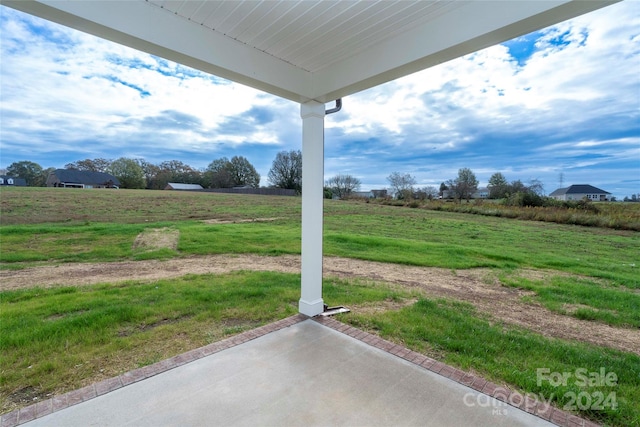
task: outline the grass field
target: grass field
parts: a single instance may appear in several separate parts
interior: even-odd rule
[[[124,372],[295,313],[299,296],[299,274],[243,271],[217,275],[193,275],[150,282],[135,281],[46,289],[35,283],[29,288],[0,293],[0,389],[3,412],[30,402]],[[640,232],[539,222],[357,202],[329,201],[325,201],[324,255],[451,270],[486,269],[505,287],[523,291],[522,301],[588,325],[608,324],[617,331],[633,333],[640,328]],[[5,188],[0,190],[0,272],[44,265],[155,259],[246,253],[275,257],[300,253],[300,198],[150,191],[92,191],[67,189]],[[573,393],[589,397],[614,394],[617,408],[577,407],[579,414],[609,425],[640,425],[640,355],[589,343],[547,337],[500,320],[464,301],[436,298],[412,288],[372,280],[324,278],[325,302],[361,308],[338,319],[466,370],[471,370],[521,391],[551,397],[562,408]],[[602,367],[618,376],[615,386],[569,384],[554,388],[536,381],[537,368],[547,368],[552,372],[599,372]],[[144,249],[133,244],[143,232],[162,229],[179,235],[176,248]],[[546,272],[540,278],[530,271]]]

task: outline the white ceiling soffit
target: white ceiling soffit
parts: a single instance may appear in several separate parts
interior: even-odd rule
[[[616,2],[609,0],[582,0],[438,1],[424,0],[340,1],[288,0],[216,1],[184,0],[60,1],[2,0],[4,5],[180,63],[298,102],[314,99],[320,102],[328,102],[591,11]]]

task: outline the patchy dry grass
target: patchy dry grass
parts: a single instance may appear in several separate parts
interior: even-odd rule
[[[478,200],[471,202],[459,202],[435,200],[431,201],[416,201],[381,200],[375,202],[379,203],[447,212],[454,212],[533,221],[551,222],[561,224],[566,224],[627,230],[640,231],[640,203],[602,203],[584,202],[580,201],[572,203],[576,207],[560,206],[518,206],[506,205],[494,200]]]
[[[287,219],[299,219],[301,210],[299,197],[241,195],[201,192],[160,191],[142,190],[94,190],[58,188],[32,188],[28,187],[16,188],[0,187],[0,225],[57,223],[82,224],[89,222],[130,224],[195,220],[217,220],[236,221],[244,219],[283,217]]]

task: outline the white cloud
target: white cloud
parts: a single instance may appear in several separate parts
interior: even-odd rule
[[[342,112],[327,117],[326,176],[347,172],[360,178],[366,188],[386,186],[386,176],[395,171],[413,173],[422,185],[433,185],[455,176],[459,167],[472,167],[483,182],[495,171],[503,171],[509,180],[542,177],[552,183],[561,169],[594,175],[606,170],[606,179],[621,182],[638,173],[640,98],[640,2],[622,2],[521,39],[537,43],[527,60],[517,61],[506,45],[498,45],[346,98]],[[2,16],[1,76],[2,120],[0,135],[3,163],[34,158],[57,159],[67,155],[67,162],[89,157],[135,156],[158,162],[180,156],[180,160],[201,168],[220,155],[252,153],[260,173],[265,177],[276,151],[300,148],[300,122],[298,105],[116,44],[29,17],[0,5]],[[260,107],[272,117],[261,117]]]

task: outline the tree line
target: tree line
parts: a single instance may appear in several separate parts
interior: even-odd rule
[[[143,159],[121,158],[114,160],[100,158],[80,160],[65,164],[64,169],[109,173],[119,179],[121,188],[136,189],[164,189],[169,182],[198,184],[205,188],[259,187],[261,177],[249,160],[242,156],[235,156],[230,159],[224,157],[213,160],[205,169],[197,169],[177,160],[165,161],[158,164],[151,163]],[[300,150],[278,152],[268,173],[268,185],[272,187],[295,190],[299,195],[302,190],[302,154]],[[6,170],[7,175],[25,179],[28,186],[46,186],[47,176],[57,168],[44,168],[35,162],[27,161],[19,161],[11,164]],[[358,190],[361,184],[358,179],[349,175],[340,174],[327,181],[325,191],[331,196],[345,197]]]
[[[242,156],[234,156],[230,159],[224,157],[214,160],[204,169],[196,169],[178,160],[172,160],[154,164],[142,159],[135,159],[123,157],[115,160],[101,158],[80,160],[64,165],[65,169],[96,172],[105,172],[117,177],[122,188],[140,189],[144,188],[153,190],[164,189],[169,182],[199,184],[204,188],[260,187],[260,175],[248,159]],[[467,168],[458,170],[458,177],[442,183],[439,190],[434,187],[416,187],[416,178],[409,174],[394,172],[387,177],[390,193],[399,199],[431,199],[444,196],[447,190],[457,199],[469,199],[478,188],[478,182],[473,172]],[[295,190],[302,193],[302,152],[298,150],[278,152],[268,173],[268,186]],[[43,169],[39,164],[29,161],[19,161],[11,164],[6,171],[8,175],[25,179],[27,185],[35,187],[45,186],[48,175],[56,168]],[[358,178],[348,174],[339,174],[325,181],[325,197],[346,198],[360,189],[361,182]],[[518,180],[508,184],[502,173],[495,173],[489,181],[490,198],[501,198],[509,193],[532,190],[532,186],[527,187]]]
[[[468,168],[460,168],[455,178],[442,182],[437,190],[435,186],[416,187],[417,179],[410,174],[394,172],[387,177],[392,195],[399,199],[424,199],[447,198],[461,200],[470,200],[478,190],[478,181],[473,171]],[[534,178],[528,185],[519,180],[509,182],[501,172],[496,172],[490,177],[487,188],[488,192],[484,197],[491,199],[503,199],[511,197],[517,194],[525,194],[540,197],[545,193],[542,183]]]
[[[80,160],[66,164],[63,169],[109,173],[119,180],[122,188],[135,189],[164,189],[169,182],[198,184],[205,188],[259,187],[261,176],[247,158],[240,156],[234,156],[230,159],[226,157],[213,160],[205,169],[197,169],[177,160],[166,161],[156,164],[151,163],[143,159],[135,159],[122,157],[114,160],[101,158]],[[268,173],[269,186],[293,190],[300,192],[302,188],[302,155],[300,150],[278,152]],[[44,168],[37,163],[30,161],[19,161],[7,166],[6,175],[25,179],[28,186],[46,186],[47,176],[57,168]]]
[[[66,164],[64,168],[84,171],[107,172],[119,179],[122,188],[139,189],[164,189],[169,182],[199,184],[204,188],[259,187],[261,177],[249,160],[242,156],[235,156],[230,159],[224,157],[214,160],[204,169],[196,169],[178,160],[165,161],[158,164],[153,164],[142,159],[121,158],[114,160],[101,158],[80,160]],[[392,172],[387,178],[389,184],[388,193],[391,197],[405,200],[447,198],[469,201],[478,190],[478,181],[473,171],[468,168],[460,168],[457,177],[442,182],[438,188],[431,186],[417,187],[417,179],[409,173]],[[488,181],[486,199],[503,199],[508,204],[540,206],[544,203],[544,189],[542,183],[535,179],[526,184],[519,180],[510,181],[500,172],[495,172]],[[302,154],[300,150],[278,152],[268,173],[268,185],[272,187],[295,190],[299,195],[302,190]],[[6,170],[6,175],[25,179],[28,186],[45,186],[48,175],[56,168],[43,169],[39,164],[29,161],[13,162]],[[360,190],[361,182],[358,178],[348,174],[338,174],[325,181],[324,193],[326,198],[346,198]],[[624,201],[635,202],[640,201],[640,195],[633,194],[630,198],[625,196]]]

